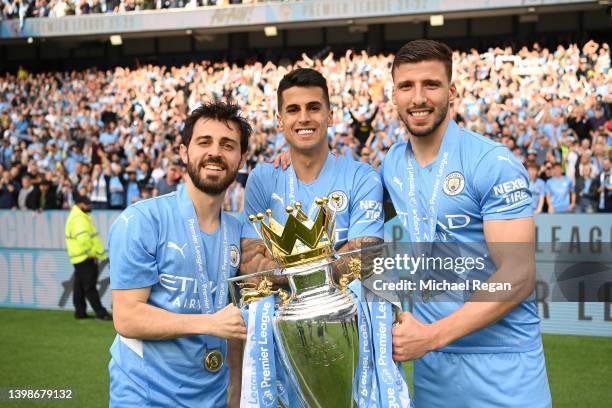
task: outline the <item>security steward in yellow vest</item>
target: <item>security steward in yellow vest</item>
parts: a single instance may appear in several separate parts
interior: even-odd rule
[[[97,318],[103,320],[112,320],[111,316],[101,303],[99,294],[96,286],[99,274],[98,261],[106,261],[108,256],[95,228],[90,213],[92,209],[92,203],[88,197],[75,193],[75,204],[70,211],[65,228],[67,252],[75,269],[73,282],[73,299],[76,319],[87,318],[86,309],[86,298],[94,310]]]

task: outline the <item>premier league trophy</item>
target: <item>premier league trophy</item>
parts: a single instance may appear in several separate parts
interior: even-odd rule
[[[359,302],[349,288],[349,283],[360,276],[360,262],[359,258],[340,258],[334,251],[336,206],[341,197],[332,194],[331,201],[326,197],[314,201],[319,208],[314,220],[309,219],[298,202],[286,208],[288,217],[284,227],[274,219],[271,210],[249,217],[265,245],[281,268],[274,270],[230,279],[230,293],[235,304],[242,306],[249,333],[243,366],[243,387],[241,407],[335,407],[371,406],[361,394],[372,393],[372,387],[376,388],[376,373],[372,369],[376,362],[370,349],[374,345],[366,339],[372,336],[365,318],[360,324],[358,317],[362,314]],[[273,290],[274,276],[286,277],[290,293],[282,289]],[[385,378],[398,379],[385,368]],[[334,273],[341,275],[337,285],[334,280]],[[390,326],[386,344],[390,347]],[[364,375],[356,375],[357,370],[362,370]],[[378,388],[387,390],[382,383]],[[367,359],[365,366],[359,362]],[[361,393],[358,384],[364,389]]]

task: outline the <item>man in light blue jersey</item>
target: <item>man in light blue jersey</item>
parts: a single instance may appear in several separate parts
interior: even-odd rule
[[[524,168],[505,146],[459,127],[449,116],[450,104],[457,95],[451,80],[452,52],[445,44],[429,40],[415,40],[400,48],[392,67],[394,84],[393,99],[401,119],[411,135],[409,142],[394,144],[382,164],[383,180],[400,220],[412,242],[486,243],[498,271],[490,279],[511,275],[514,296],[509,299],[495,299],[485,302],[439,301],[423,299],[415,301],[413,313],[403,312],[393,330],[394,359],[401,361],[414,360],[415,407],[550,407],[551,403],[536,305],[525,299],[533,292],[535,281],[535,261],[532,251],[517,257],[515,252],[498,249],[493,243],[522,243],[524,248],[532,248],[535,237],[528,178]],[[483,294],[475,291],[475,300]]]
[[[378,174],[368,165],[343,157],[336,157],[330,151],[327,141],[327,130],[332,121],[327,84],[325,78],[314,69],[300,68],[289,73],[280,81],[277,93],[280,124],[288,144],[291,163],[287,168],[275,168],[274,164],[262,163],[258,164],[248,178],[245,196],[245,215],[263,213],[268,209],[272,210],[274,219],[284,224],[287,217],[285,208],[298,202],[302,203],[304,212],[313,220],[316,215],[317,207],[314,202],[317,197],[329,197],[335,193],[341,198],[338,202],[331,201],[336,206],[336,249],[341,251],[360,247],[365,243],[383,242],[382,183]],[[246,273],[260,271],[276,267],[270,256],[266,255],[265,246],[248,220],[243,228],[241,272]]]
[[[538,165],[534,162],[530,162],[527,166],[529,177],[529,189],[531,193],[532,197],[532,205],[531,205],[534,215],[540,214],[542,210],[545,199],[546,189],[546,183],[542,179],[538,177]]]
[[[552,171],[552,177],[546,181],[546,196],[549,213],[558,213],[571,212],[575,210],[576,195],[574,189],[574,184],[571,179],[563,174],[561,163],[554,163]]]
[[[240,379],[240,341],[246,338],[246,330],[240,309],[228,304],[227,279],[235,275],[239,266],[241,223],[221,210],[226,190],[245,161],[251,127],[240,114],[237,106],[220,102],[202,105],[191,113],[184,126],[180,155],[188,170],[184,185],[174,192],[137,203],[127,208],[111,227],[109,239],[110,267],[114,322],[118,334],[111,348],[110,377],[110,407],[226,407],[228,403],[228,386],[231,378],[234,391],[230,397],[232,407],[238,403],[240,386],[233,381]]]

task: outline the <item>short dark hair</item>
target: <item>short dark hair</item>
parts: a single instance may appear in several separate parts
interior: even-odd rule
[[[322,89],[325,101],[328,108],[330,107],[329,90],[328,92],[327,82],[324,76],[319,72],[310,68],[299,68],[290,72],[283,77],[280,82],[277,91],[278,110],[281,111],[283,101],[282,98],[282,93],[286,90],[293,87],[318,87]]]
[[[244,154],[248,148],[248,140],[253,131],[247,119],[242,116],[241,111],[238,105],[232,103],[220,101],[213,101],[204,103],[194,110],[191,113],[187,118],[181,135],[183,144],[188,147],[193,134],[193,129],[196,122],[201,118],[218,120],[222,122],[229,127],[229,121],[238,126],[240,133],[240,141],[241,153]]]
[[[438,41],[426,39],[418,39],[409,42],[400,48],[396,55],[392,65],[392,75],[399,66],[406,63],[416,63],[424,61],[431,61],[433,60],[442,62],[445,66],[446,71],[449,81],[452,79],[452,50],[445,44]]]

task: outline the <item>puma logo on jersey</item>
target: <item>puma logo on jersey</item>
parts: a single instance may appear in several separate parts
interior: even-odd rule
[[[187,244],[187,243],[180,247],[175,243],[173,242],[168,242],[167,247],[173,249],[177,250],[181,254],[183,258],[185,258],[184,249]]]
[[[282,197],[280,196],[275,192],[273,194],[272,192],[271,198],[277,200],[282,204],[280,205],[284,205],[284,201]]]
[[[497,158],[499,160],[503,160],[507,161],[511,163],[511,161],[509,157],[510,156],[504,156],[498,155]]]
[[[124,214],[121,214],[120,218],[124,221],[126,226],[128,225],[129,221],[134,216],[133,214],[129,215],[129,216],[123,213]]]
[[[392,181],[398,185],[400,189],[400,191],[403,191],[403,182],[401,182],[399,178],[396,176],[397,177],[393,177]]]

